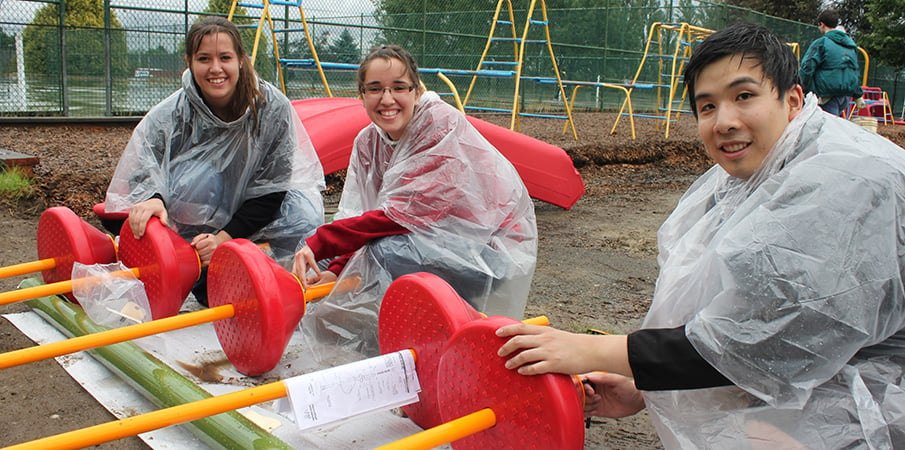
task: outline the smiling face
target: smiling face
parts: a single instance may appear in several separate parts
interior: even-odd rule
[[[191,57],[189,64],[194,80],[198,87],[205,102],[218,117],[227,119],[229,115],[228,107],[236,91],[236,86],[239,80],[240,60],[235,49],[235,45],[230,35],[225,32],[217,32],[204,35],[198,47]]]
[[[708,155],[732,176],[747,179],[758,169],[791,120],[799,114],[803,105],[803,93],[800,86],[795,86],[779,97],[772,81],[765,76],[757,60],[736,55],[730,55],[722,58],[703,68],[696,78],[694,99],[698,113],[698,130]]]
[[[421,90],[409,74],[405,64],[401,60],[394,58],[387,59],[378,57],[369,62],[362,81],[364,91],[361,95],[364,106],[370,119],[395,141],[401,138],[413,117],[415,108],[421,95]]]

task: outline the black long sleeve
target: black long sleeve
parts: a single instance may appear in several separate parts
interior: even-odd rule
[[[227,232],[233,238],[245,238],[253,234],[274,220],[279,211],[286,194],[285,190],[246,200],[235,213],[230,221],[222,230]]]
[[[627,340],[629,363],[634,375],[635,383],[638,389],[647,391],[697,389],[732,385],[730,381],[705,360],[694,348],[686,337],[684,325],[678,328],[666,329],[642,329],[629,334]]]

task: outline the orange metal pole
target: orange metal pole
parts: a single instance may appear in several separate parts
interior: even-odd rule
[[[496,425],[496,416],[492,409],[485,408],[478,411],[388,444],[376,448],[375,450],[400,450],[431,449],[460,439],[490,428]]]
[[[188,422],[245,407],[281,398],[287,395],[285,383],[281,381],[256,387],[155,411],[148,413],[56,435],[8,447],[7,449],[25,449],[42,450],[50,448],[59,449],[79,449],[139,434],[169,426]]]
[[[6,450],[76,449],[88,447],[159,429],[200,419],[288,396],[286,385],[282,380],[259,386],[180,405],[64,433],[7,447]]]
[[[0,267],[0,279],[23,275],[46,270],[52,269],[56,267],[56,260],[53,258],[48,258],[46,259],[23,263],[4,267]]]
[[[227,304],[216,307],[147,322],[114,329],[29,348],[16,350],[0,354],[0,369],[3,369],[41,360],[81,351],[118,343],[197,325],[234,317],[235,311],[233,305]],[[326,296],[333,289],[334,283],[326,283],[313,286],[305,292],[305,302]]]
[[[6,292],[0,293],[0,305],[4,305],[26,300],[49,296],[58,295],[72,292],[73,288],[73,280],[66,280],[59,282]],[[140,272],[138,268],[133,268],[120,273],[125,273],[131,271],[135,277],[140,278]],[[87,280],[83,278],[81,281]]]

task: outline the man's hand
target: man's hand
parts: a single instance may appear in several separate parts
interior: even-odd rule
[[[191,244],[198,254],[200,260],[203,265],[208,265],[216,248],[223,243],[231,239],[230,235],[224,231],[221,231],[216,234],[204,233],[196,236],[192,239]]]
[[[621,375],[602,372],[593,372],[581,376],[587,399],[584,410],[586,416],[598,416],[612,418],[619,418],[632,415],[642,410],[645,406],[642,395],[636,388],[633,379]]]

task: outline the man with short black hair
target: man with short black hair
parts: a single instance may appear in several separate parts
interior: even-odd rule
[[[628,334],[590,335],[519,323],[499,328],[496,336],[507,339],[498,352],[507,367],[525,375],[547,373],[582,374],[586,414],[616,418],[631,415],[646,408],[666,449],[895,449],[905,444],[905,200],[905,151],[876,133],[819,110],[816,95],[805,96],[798,82],[798,62],[785,40],[756,24],[740,23],[716,32],[695,47],[683,77],[705,152],[717,163],[691,185],[657,233],[659,273],[649,311],[640,329]]]
[[[823,35],[811,43],[801,63],[799,74],[805,94],[813,91],[820,99],[820,105],[823,110],[834,115],[839,115],[846,110],[851,98],[860,99],[862,94],[857,56],[857,45],[845,31],[837,28],[839,21],[838,13],[831,8],[819,13],[818,26]]]

